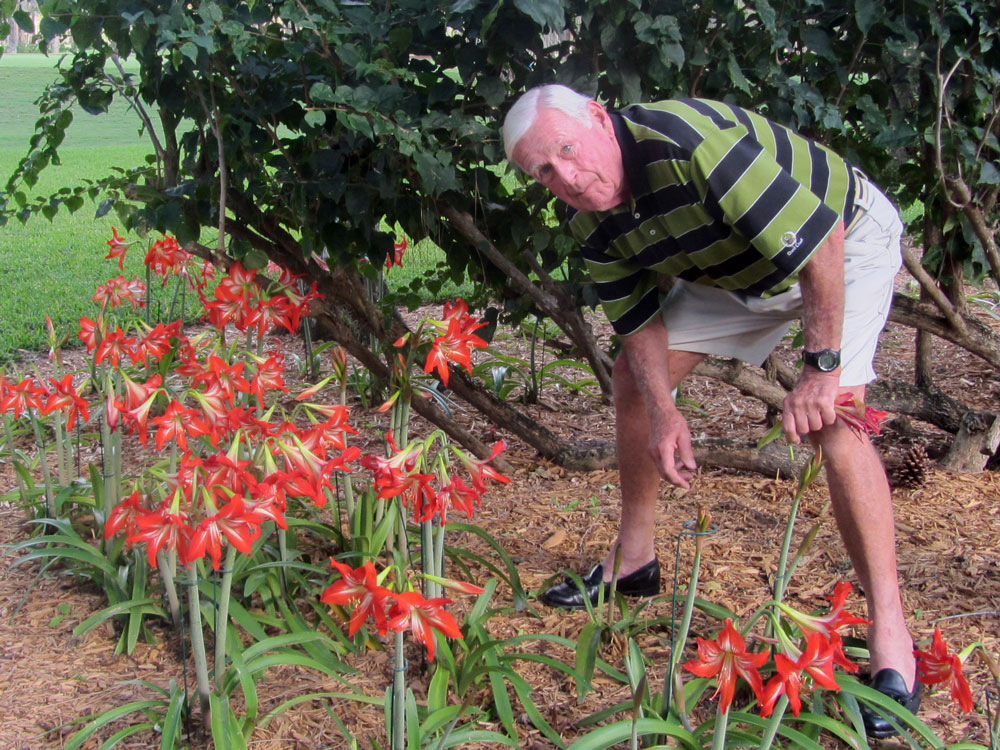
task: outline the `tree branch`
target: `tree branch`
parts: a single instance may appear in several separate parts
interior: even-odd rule
[[[495,266],[506,274],[517,289],[531,297],[534,303],[560,326],[579,348],[586,358],[605,393],[611,393],[611,380],[606,356],[598,349],[592,330],[583,318],[577,307],[562,300],[535,284],[496,248],[479,229],[471,215],[448,204],[441,204],[440,212],[456,229],[463,236]]]

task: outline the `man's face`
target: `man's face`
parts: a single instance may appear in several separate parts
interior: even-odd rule
[[[566,203],[580,211],[605,211],[624,203],[629,197],[620,148],[615,137],[612,123],[606,111],[596,102],[591,102],[588,108],[592,123],[590,127],[557,109],[545,108],[539,110],[532,126],[518,142],[512,154],[515,161],[522,169]]]

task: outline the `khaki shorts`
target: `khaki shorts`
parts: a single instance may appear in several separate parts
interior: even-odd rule
[[[891,303],[894,278],[901,265],[900,243],[903,226],[896,209],[880,190],[865,179],[860,179],[856,202],[858,211],[845,236],[845,308],[841,341],[842,359],[841,386],[864,385],[876,378],[872,363],[879,335],[885,324]],[[796,285],[782,293],[766,299],[678,280],[663,301],[662,314],[671,349],[738,358],[752,364],[762,364],[788,331],[790,324],[802,316],[801,289]]]

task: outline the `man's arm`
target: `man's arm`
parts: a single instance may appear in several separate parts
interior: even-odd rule
[[[686,420],[675,406],[671,393],[674,387],[669,369],[668,335],[661,318],[656,317],[641,329],[623,339],[623,352],[645,405],[649,421],[649,451],[661,475],[673,484],[685,488],[689,487],[688,481],[696,468],[689,429]]]
[[[827,240],[813,255],[800,272],[798,279],[802,294],[803,306],[804,348],[810,352],[825,349],[840,349],[843,324],[844,296],[844,226],[840,221]],[[827,374],[806,365],[802,370],[799,380],[784,402],[783,424],[786,437],[792,444],[800,442],[799,435],[815,431],[836,421],[834,404],[839,388],[840,367]]]

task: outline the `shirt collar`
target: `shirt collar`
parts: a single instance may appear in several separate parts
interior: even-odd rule
[[[609,113],[621,152],[625,175],[628,182],[630,193],[630,201],[634,207],[637,198],[650,192],[649,184],[644,163],[640,157],[638,148],[630,131],[625,123],[625,118],[618,112]]]

